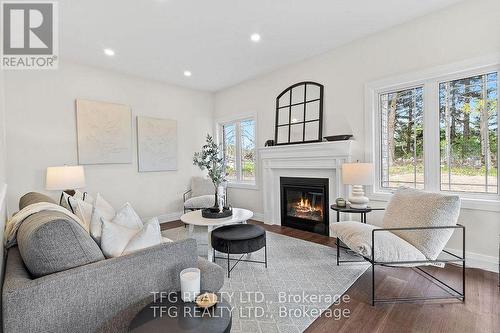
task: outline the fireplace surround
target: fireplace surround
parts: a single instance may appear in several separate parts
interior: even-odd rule
[[[329,182],[328,178],[281,177],[280,176],[281,218],[281,225],[329,236],[329,211],[328,207],[329,197]]]
[[[348,192],[347,186],[342,184],[341,179],[341,169],[342,164],[351,160],[351,145],[354,141],[346,140],[347,141],[325,142],[267,147],[259,148],[258,151],[262,190],[263,215],[262,220],[267,224],[281,225],[281,200],[280,177],[327,178],[329,181],[328,188],[329,198],[328,207],[335,202],[336,197],[346,197]],[[334,223],[334,214],[329,214],[329,227]],[[328,234],[332,235],[331,230]]]

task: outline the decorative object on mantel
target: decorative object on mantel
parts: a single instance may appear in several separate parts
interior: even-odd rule
[[[265,143],[265,147],[275,146],[273,145],[275,145],[275,141],[271,139],[272,140],[267,140]]]
[[[169,119],[162,119],[147,117],[143,117],[137,116],[138,168],[139,172],[170,171],[177,170],[177,121]]]
[[[352,192],[351,196],[349,196],[350,207],[358,209],[364,209],[368,207],[369,200],[364,194],[363,185],[372,185],[374,180],[374,165],[371,163],[343,163],[342,166],[342,177],[344,185],[353,185]]]
[[[342,207],[340,208],[346,207],[346,201],[345,199],[340,197],[341,198],[337,198],[336,201],[337,208],[338,207]]]
[[[46,171],[46,190],[59,190],[63,191],[60,197],[59,204],[62,204],[63,197],[64,193],[65,193],[71,196],[75,195],[75,189],[77,189],[85,187],[85,177],[84,170],[83,166],[66,166],[48,167]]]
[[[293,85],[284,90],[276,99],[275,145],[281,145],[303,143],[318,142],[322,141],[323,102],[323,85],[315,82],[305,81]]]
[[[127,164],[132,162],[132,126],[131,111],[129,107],[125,105],[95,101],[76,99],[76,106],[77,131],[78,145],[78,160],[79,164],[105,164],[122,163]]]
[[[225,180],[225,162],[220,151],[220,147],[214,142],[212,135],[207,134],[206,140],[206,144],[202,146],[201,152],[195,152],[193,159],[193,164],[198,166],[202,170],[208,170],[208,176],[211,180],[215,189],[215,200],[214,207],[208,208],[202,210],[202,216],[208,218],[220,218],[232,216],[232,211],[231,207],[219,207],[219,187]],[[223,197],[226,197],[221,193]]]
[[[344,135],[340,135],[326,136],[323,138],[327,141],[339,141],[348,140],[352,138],[354,136],[351,134],[346,134]]]

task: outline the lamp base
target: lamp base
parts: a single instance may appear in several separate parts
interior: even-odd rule
[[[349,197],[350,207],[356,209],[365,209],[368,207],[369,199],[364,194],[363,186],[361,185],[353,185],[352,190],[351,196]]]

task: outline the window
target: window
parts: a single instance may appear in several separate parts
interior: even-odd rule
[[[381,186],[384,188],[393,188],[401,186],[408,186],[422,189],[424,185],[423,140],[423,91],[422,86],[410,89],[382,94],[380,95],[381,115],[381,150]]]
[[[499,148],[498,143],[499,132],[498,123],[498,98],[499,90],[498,79],[499,65],[475,66],[473,70],[462,70],[450,67],[439,69],[435,72],[427,71],[421,73],[422,77],[408,75],[392,80],[382,80],[368,85],[367,96],[370,100],[367,104],[371,111],[367,113],[369,123],[373,124],[372,140],[367,142],[372,148],[368,154],[376,163],[377,179],[373,192],[386,192],[401,186],[407,186],[426,190],[459,193],[463,197],[473,199],[483,199],[492,203],[500,200],[498,165]],[[444,71],[449,71],[456,74],[448,74]]]
[[[498,169],[498,137],[497,133],[498,127],[497,97],[498,91],[498,86],[497,72],[450,81],[442,82],[439,87],[440,137],[441,159],[441,191],[454,191],[488,193],[498,193],[497,173]]]
[[[256,172],[255,120],[253,118],[223,123],[221,126],[222,130],[222,135],[223,149],[226,165],[227,180],[231,183],[255,184]]]

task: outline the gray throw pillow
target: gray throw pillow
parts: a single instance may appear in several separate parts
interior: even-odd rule
[[[448,195],[437,193],[433,193],[407,188],[400,188],[393,196],[386,209],[383,221],[384,228],[415,227],[444,226],[456,226],[460,211],[460,198],[455,195]],[[405,240],[419,250],[429,259],[433,260],[437,258],[446,245],[455,229],[432,229],[409,231],[393,231],[393,233]]]

